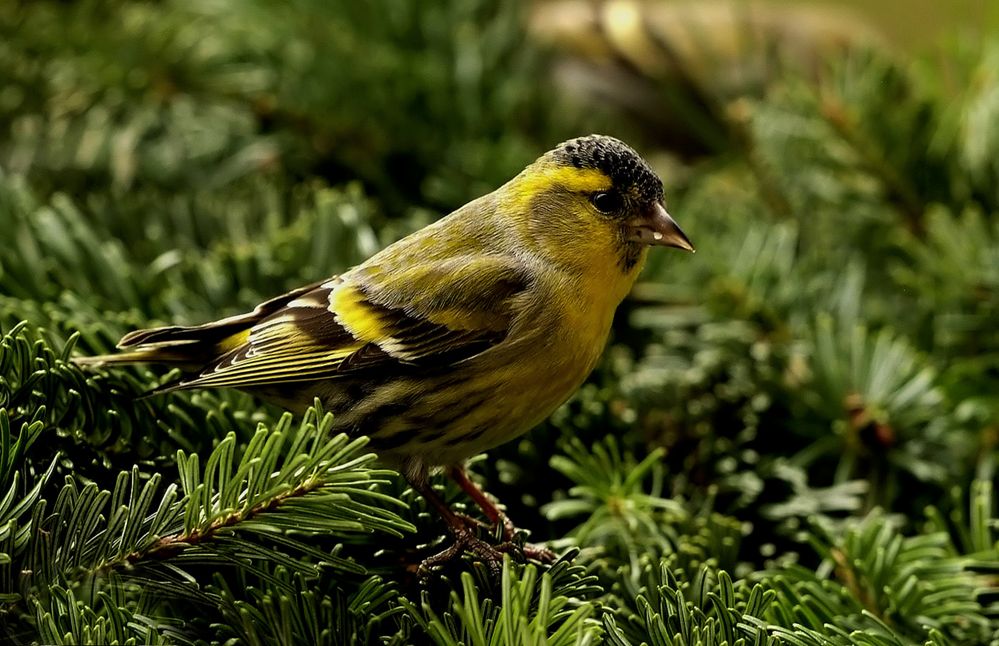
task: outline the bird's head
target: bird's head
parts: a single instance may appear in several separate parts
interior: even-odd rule
[[[513,180],[510,187],[520,207],[528,213],[530,233],[543,247],[592,256],[610,250],[623,268],[629,270],[638,263],[648,245],[667,246],[694,251],[691,242],[666,211],[662,183],[648,164],[630,146],[615,138],[598,134],[567,140],[544,155]]]

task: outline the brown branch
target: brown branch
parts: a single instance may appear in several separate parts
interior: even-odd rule
[[[312,477],[297,486],[283,493],[244,510],[238,510],[214,520],[205,527],[198,528],[190,533],[179,533],[161,537],[142,550],[137,550],[114,559],[103,562],[93,569],[94,573],[110,570],[123,565],[130,567],[145,559],[165,559],[173,556],[187,548],[211,540],[218,531],[275,510],[281,506],[286,500],[303,496],[320,487],[325,482],[320,478]]]

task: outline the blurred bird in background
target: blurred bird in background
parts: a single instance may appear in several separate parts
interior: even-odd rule
[[[581,103],[614,108],[629,116],[628,123],[680,156],[695,157],[729,150],[738,136],[738,101],[748,98],[762,98],[769,89],[786,79],[807,79],[819,83],[828,65],[855,51],[885,47],[884,39],[865,17],[842,6],[756,0],[597,0],[552,0],[533,3],[529,26],[533,39],[550,47],[558,61],[553,77],[561,89]]]

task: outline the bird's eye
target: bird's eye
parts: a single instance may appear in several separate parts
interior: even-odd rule
[[[609,214],[618,211],[622,205],[622,199],[619,193],[613,192],[599,192],[591,196],[591,201],[595,208],[602,213]]]

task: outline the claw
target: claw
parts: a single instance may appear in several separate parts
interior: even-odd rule
[[[424,559],[420,564],[418,570],[418,575],[422,578],[427,578],[433,569],[461,556],[465,551],[472,554],[487,565],[493,574],[501,572],[503,556],[503,545],[495,547],[476,537],[467,529],[453,530],[454,542],[449,547],[438,553]]]
[[[503,554],[513,554],[520,560],[531,560],[546,564],[554,562],[558,555],[544,546],[523,542],[523,535],[489,497],[469,479],[462,468],[454,466],[449,473],[456,481],[484,511],[491,524],[451,510],[426,482],[411,481],[411,485],[419,492],[438,513],[445,522],[454,538],[453,544],[440,552],[424,559],[416,569],[420,578],[426,578],[432,569],[450,561],[467,552],[486,564],[494,575],[501,573]],[[500,535],[503,542],[493,546],[475,535],[482,530],[490,530]]]
[[[522,548],[523,553],[527,559],[537,561],[546,565],[554,563],[558,557],[554,551],[542,545],[530,543],[526,543]]]

